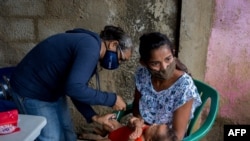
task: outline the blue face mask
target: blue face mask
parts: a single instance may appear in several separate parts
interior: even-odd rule
[[[119,65],[117,52],[106,50],[106,52],[102,60],[100,65],[104,68],[110,70],[112,70],[118,68]]]

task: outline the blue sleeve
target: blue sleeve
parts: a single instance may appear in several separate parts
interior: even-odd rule
[[[75,58],[72,62],[72,66],[67,79],[66,89],[67,95],[75,99],[80,102],[91,105],[97,105],[108,106],[110,107],[114,105],[116,100],[116,94],[114,93],[105,92],[94,89],[88,86],[89,81],[94,73],[95,73],[96,67],[98,63],[100,55],[100,45],[95,38],[91,37],[90,37],[80,40],[79,42],[76,46],[74,53]]]
[[[92,122],[92,118],[95,114],[96,116],[96,113],[92,108],[90,105],[86,104],[83,103],[73,99],[72,97],[71,99],[73,103],[77,109],[85,118],[88,123]]]

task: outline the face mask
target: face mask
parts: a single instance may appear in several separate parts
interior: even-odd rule
[[[150,70],[151,75],[155,77],[163,80],[167,80],[173,76],[173,73],[176,67],[176,63],[174,59],[173,62],[170,64],[169,65],[166,69],[158,71],[153,70],[148,68],[149,72]]]
[[[110,70],[112,70],[118,68],[119,65],[117,52],[106,50],[106,52],[102,60],[100,65],[104,68]]]

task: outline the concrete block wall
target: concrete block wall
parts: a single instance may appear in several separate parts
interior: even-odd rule
[[[26,1],[10,0],[12,1],[6,0],[8,1],[2,1],[0,5],[0,11],[1,15],[0,20],[0,42],[1,46],[0,50],[1,54],[0,61],[0,66],[9,66],[14,65],[32,48],[35,44],[37,40],[36,31],[37,33],[36,21],[37,17],[45,15],[45,3],[42,2],[44,1],[32,1],[24,0]]]
[[[22,59],[22,57],[40,41],[50,35],[77,27],[87,28],[92,30],[98,32],[107,24],[111,24],[118,25],[125,29],[132,37],[135,43],[135,51],[130,61],[123,65],[117,71],[110,71],[100,70],[101,89],[104,90],[118,92],[127,102],[131,101],[134,89],[134,80],[133,78],[134,70],[138,64],[138,38],[142,33],[150,31],[159,31],[165,33],[174,41],[176,25],[176,6],[178,1],[174,0],[147,0],[143,1],[129,0],[0,0],[0,67],[15,65]],[[227,102],[223,107],[222,115],[228,118],[233,117],[237,121],[245,123],[249,121],[249,116],[243,114],[248,105],[246,97],[238,99],[241,103],[233,103],[238,96],[238,88],[241,88],[241,94],[248,95],[247,87],[238,86],[240,84],[248,87],[247,79],[243,84],[242,80],[246,79],[245,75],[249,74],[247,67],[249,63],[245,58],[240,61],[245,63],[240,63],[236,62],[237,66],[241,65],[244,67],[230,68],[226,68],[229,70],[237,70],[237,72],[243,72],[231,77],[224,77],[225,83],[215,80],[221,77],[213,77],[219,74],[226,71],[219,71],[215,68],[214,59],[211,55],[223,60],[226,59],[226,63],[230,64],[225,56],[225,46],[230,41],[237,45],[237,49],[247,50],[243,43],[248,43],[246,38],[242,38],[238,41],[231,36],[239,34],[238,38],[248,34],[248,29],[245,20],[247,20],[247,8],[249,2],[241,0],[237,1],[231,0],[224,1],[214,0],[208,2],[204,0],[190,0],[188,1],[182,1],[182,7],[180,49],[179,57],[190,69],[194,77],[207,82],[219,90],[223,97],[223,102]],[[223,118],[221,122],[219,119],[208,136],[208,140],[222,140],[223,129],[223,125],[226,120]],[[74,106],[70,105],[77,131],[89,126],[85,124],[84,119],[75,109]],[[242,82],[233,84],[230,88],[237,90],[235,94],[231,95],[231,92],[227,92],[222,85],[230,82]],[[97,112],[101,114],[110,111],[110,108],[98,106],[94,106]],[[212,52],[211,48],[219,49],[223,49],[224,54],[221,52]],[[95,77],[89,84],[95,88]],[[225,61],[221,61],[220,65],[224,67]],[[228,50],[236,47],[234,46],[228,46]],[[233,105],[238,110],[232,110]],[[235,55],[228,58],[240,57]],[[232,19],[236,21],[232,21],[231,17],[240,17]],[[241,10],[246,12],[236,13]],[[238,28],[233,28],[235,23]],[[222,35],[218,34],[223,29]],[[232,37],[227,39],[225,35]],[[206,54],[208,50],[211,54]],[[212,63],[206,61],[210,59]],[[236,81],[231,81],[233,77]],[[233,31],[238,34],[232,34]],[[237,26],[239,22],[241,26]],[[224,47],[220,48],[221,44]]]
[[[40,41],[53,34],[77,27],[87,28],[94,31],[99,32],[102,30],[105,25],[110,24],[116,25],[121,27],[133,37],[135,49],[131,60],[115,71],[100,70],[101,90],[116,92],[123,97],[128,102],[132,101],[134,89],[134,79],[133,74],[135,69],[138,64],[138,38],[142,33],[150,31],[160,31],[166,34],[174,41],[176,20],[176,0],[170,0],[161,1],[151,0],[145,1],[123,0],[69,0],[0,0],[0,67],[16,65],[25,55],[29,51]],[[70,107],[76,127],[76,131],[80,131],[83,127],[89,128],[84,119],[69,101]],[[97,113],[101,114],[112,111],[110,107],[93,106]],[[90,84],[91,86],[95,87],[95,79],[94,77]]]

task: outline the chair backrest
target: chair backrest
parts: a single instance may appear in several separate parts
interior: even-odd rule
[[[188,128],[187,133],[183,141],[197,141],[204,137],[210,130],[215,121],[218,112],[219,106],[219,93],[213,88],[207,84],[198,80],[194,79],[194,82],[199,92],[201,97],[202,103],[196,110],[193,118],[190,122]],[[210,109],[208,114],[205,120],[201,126],[195,131],[194,130],[195,125],[199,118],[199,116],[202,112],[203,108],[205,107],[206,103],[210,98]],[[116,112],[117,116],[117,120],[119,121],[125,116],[128,114],[132,113],[132,109],[133,107],[132,103],[127,105],[126,111],[120,111]]]
[[[194,118],[190,121],[188,128],[186,137],[182,140],[185,141],[195,141],[199,140],[205,136],[210,130],[215,121],[218,112],[219,106],[219,93],[214,88],[203,82],[194,79],[194,82],[201,96],[202,104],[196,110],[194,114]],[[210,98],[210,106],[208,114],[202,125],[195,131],[194,132],[194,127],[196,123],[198,120],[199,116],[202,112],[203,108],[205,107],[206,103]]]

